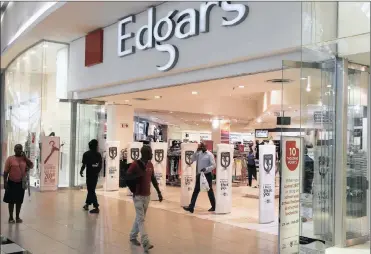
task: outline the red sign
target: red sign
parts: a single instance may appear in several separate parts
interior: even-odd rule
[[[286,141],[286,164],[287,168],[291,171],[295,171],[297,169],[299,162],[299,157],[300,153],[299,152],[299,148],[296,147],[296,141]]]

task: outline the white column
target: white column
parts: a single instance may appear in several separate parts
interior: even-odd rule
[[[130,106],[124,105],[107,105],[107,141],[119,141],[121,145],[121,149],[126,148],[128,143],[133,141],[134,129],[134,108]]]
[[[216,207],[215,214],[226,214],[231,212],[232,204],[232,173],[233,165],[232,167],[234,149],[234,145],[222,144],[217,144],[217,154],[216,163],[217,167],[216,178]]]
[[[276,155],[276,149],[275,145],[259,145],[259,223],[269,223],[274,222],[275,218],[275,189]]]
[[[194,143],[185,143],[181,144],[181,167],[182,171],[181,180],[181,195],[180,200],[181,206],[188,206],[190,203],[193,192],[195,186],[196,178],[196,162],[191,163],[190,164],[192,155],[196,152],[198,145]]]
[[[160,143],[152,142],[151,145],[152,150],[153,154],[152,162],[154,167],[154,173],[159,186],[159,188],[163,196],[165,196],[166,182],[166,176],[167,156],[167,152],[168,144],[166,143]],[[158,200],[158,195],[152,184],[151,189],[151,200]]]
[[[112,158],[110,158],[109,146],[115,144],[117,141],[119,145],[117,148],[117,161],[119,161],[121,150],[127,148],[129,143],[133,141],[134,127],[134,111],[133,107],[125,105],[107,105],[107,121],[106,158],[107,165],[106,169],[105,190],[118,190],[119,186],[119,177],[115,178],[116,174],[110,176],[110,172],[109,165],[113,164]],[[119,165],[117,165],[117,172],[119,175]],[[128,151],[128,158],[130,155],[130,151]],[[112,179],[106,179],[109,177],[113,177]],[[113,181],[117,181],[117,184],[112,182]]]

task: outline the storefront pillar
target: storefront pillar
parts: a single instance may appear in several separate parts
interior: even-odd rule
[[[125,149],[128,143],[129,142],[133,142],[134,130],[134,108],[130,106],[124,105],[120,105],[112,104],[107,106],[107,141],[120,141],[120,150]]]

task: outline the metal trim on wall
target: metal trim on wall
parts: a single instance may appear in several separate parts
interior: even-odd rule
[[[340,247],[345,247],[346,233],[345,221],[346,215],[346,163],[347,145],[346,141],[347,133],[347,126],[348,118],[347,120],[348,92],[348,60],[338,58],[336,61],[336,107],[336,128],[335,132],[336,142],[336,147],[335,180],[334,182],[335,186],[335,203],[334,201],[335,208],[334,245]]]

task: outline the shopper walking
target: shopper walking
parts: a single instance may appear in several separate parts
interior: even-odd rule
[[[28,170],[33,168],[33,163],[28,159],[23,151],[22,145],[18,144],[14,148],[15,155],[8,157],[5,163],[4,170],[4,184],[5,192],[3,202],[8,203],[9,217],[9,223],[21,223],[23,222],[20,217],[20,213],[24,198],[25,190],[23,183],[25,180],[26,175]],[[13,215],[14,211],[14,206],[16,206],[16,219],[15,221]]]
[[[95,190],[97,185],[98,179],[99,174],[102,168],[102,157],[98,150],[98,142],[95,138],[89,142],[89,150],[83,154],[81,171],[80,172],[81,177],[84,177],[83,174],[85,167],[87,171],[86,174],[87,196],[85,204],[83,208],[84,210],[88,211],[91,204],[95,208],[89,212],[92,213],[99,213],[99,206]]]
[[[249,151],[247,155],[247,159],[248,173],[248,186],[252,187],[252,176],[257,182],[257,172],[255,159],[255,155],[253,150],[252,147],[249,147]],[[256,187],[257,186],[253,187],[256,188]]]
[[[136,213],[136,217],[130,234],[130,239],[131,243],[137,246],[142,245],[145,251],[151,250],[154,246],[150,242],[145,226],[145,219],[147,211],[150,201],[150,195],[151,183],[152,183],[157,192],[160,202],[162,202],[163,198],[161,193],[156,179],[154,173],[154,167],[151,161],[153,155],[151,147],[145,144],[141,149],[141,159],[136,161],[132,162],[127,172],[126,178],[126,182],[128,186],[133,194],[133,200]],[[139,232],[141,235],[141,244],[137,239]]]
[[[208,196],[211,204],[211,209],[210,207],[209,212],[215,211],[215,206],[216,204],[215,197],[212,186],[212,170],[215,169],[216,165],[214,156],[211,152],[207,151],[206,147],[204,143],[200,143],[196,153],[192,156],[192,162],[196,161],[197,163],[196,167],[197,173],[196,178],[196,182],[195,186],[190,205],[188,207],[184,207],[184,210],[193,213],[198,196],[200,191],[200,178],[201,172],[203,172],[208,182],[209,186]]]

